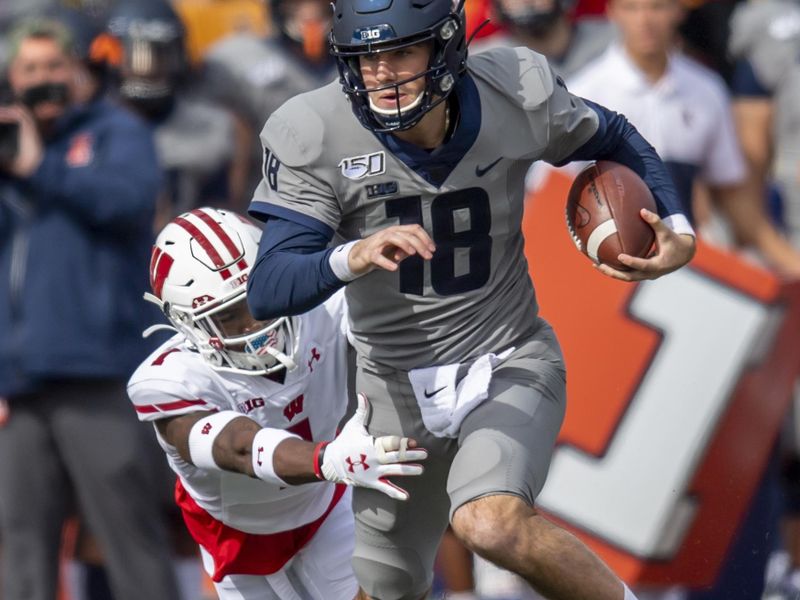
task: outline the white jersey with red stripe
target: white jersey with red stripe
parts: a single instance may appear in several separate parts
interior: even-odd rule
[[[150,421],[202,411],[233,410],[251,418],[262,426],[288,430],[309,441],[332,440],[347,406],[347,325],[344,298],[341,290],[323,304],[294,319],[300,341],[296,355],[297,369],[280,372],[286,378],[280,381],[274,376],[252,376],[215,370],[178,334],[163,344],[140,365],[128,383],[128,392],[140,420]],[[182,485],[197,505],[218,521],[245,533],[266,534],[291,530],[318,519],[330,506],[335,487],[326,481],[296,486],[276,486],[238,473],[200,469],[182,459],[176,449],[159,437],[159,442]]]

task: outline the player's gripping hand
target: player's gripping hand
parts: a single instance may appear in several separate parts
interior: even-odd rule
[[[621,253],[618,258],[622,263],[629,267],[630,271],[619,271],[607,265],[601,264],[594,265],[604,274],[623,281],[638,281],[657,278],[674,271],[686,264],[693,258],[696,248],[695,237],[687,234],[679,234],[670,229],[655,213],[642,209],[641,216],[654,230],[656,238],[656,251],[647,258],[640,258]]]
[[[381,230],[357,242],[353,247],[348,256],[348,267],[353,274],[360,275],[367,273],[377,268],[393,271],[397,270],[399,263],[409,256],[418,255],[427,260],[431,259],[436,248],[434,242],[428,234],[419,224],[391,226]]]
[[[406,491],[387,480],[386,477],[421,475],[424,468],[418,464],[407,464],[411,461],[420,461],[427,458],[427,451],[416,447],[416,442],[405,437],[394,436],[372,437],[367,431],[365,425],[369,410],[368,399],[362,394],[358,394],[358,407],[354,415],[346,424],[336,439],[324,446],[319,464],[319,470],[324,478],[333,482],[376,489],[397,500],[407,500],[409,496]]]

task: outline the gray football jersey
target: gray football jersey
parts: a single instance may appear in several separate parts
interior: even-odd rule
[[[239,33],[227,37],[212,47],[206,56],[204,78],[211,94],[217,99],[238,111],[258,131],[270,115],[287,100],[295,95],[315,89],[337,78],[338,73],[332,61],[318,70],[309,66],[275,39],[264,39],[249,33]]]
[[[210,181],[226,174],[234,155],[234,126],[232,117],[229,112],[204,98],[190,94],[180,94],[176,99],[176,104],[169,117],[155,127],[154,135],[159,161],[167,176],[166,192],[169,196],[175,215],[205,204],[225,202],[227,198],[210,196],[207,189]]]
[[[730,50],[734,57],[747,59],[751,64],[759,82],[771,92],[774,104],[773,115],[773,129],[774,151],[773,174],[784,195],[784,218],[793,242],[800,246],[800,179],[798,175],[800,168],[800,74],[800,5],[796,2],[781,0],[764,0],[740,5],[735,12],[731,22]]]
[[[409,154],[392,136],[377,136],[358,123],[338,82],[292,99],[272,115],[261,133],[265,151],[265,177],[255,194],[252,211],[291,217],[298,212],[349,240],[362,238],[392,225],[418,223],[431,235],[438,247],[432,260],[409,257],[396,272],[377,270],[348,284],[346,292],[355,348],[367,359],[404,370],[431,365],[459,362],[508,347],[537,328],[537,304],[524,253],[521,226],[524,198],[524,177],[532,162],[540,159],[555,163],[569,156],[598,130],[597,114],[570,93],[553,74],[544,57],[524,48],[498,48],[469,58],[468,73],[456,87],[461,114],[457,130],[447,144],[430,155]],[[425,167],[450,160],[436,178]]]

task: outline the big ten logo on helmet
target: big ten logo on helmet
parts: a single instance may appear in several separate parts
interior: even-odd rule
[[[232,281],[232,287],[238,287],[247,283],[249,275],[249,273],[245,273],[240,275],[233,280]]]
[[[223,287],[231,291],[234,291],[238,289],[242,286],[248,282],[249,273],[242,273],[237,276],[227,280],[223,283]]]
[[[623,579],[635,584],[709,585],[715,580],[761,480],[774,440],[780,429],[800,366],[800,349],[794,333],[800,325],[800,285],[783,285],[764,271],[700,244],[692,264],[660,279],[627,286],[595,274],[585,265],[567,237],[548,225],[563,218],[563,203],[551,201],[565,196],[570,180],[556,173],[527,204],[524,226],[528,257],[549,255],[549,261],[530,261],[542,313],[556,330],[571,372],[567,388],[569,406],[539,505],[592,546]],[[574,293],[575,281],[580,281],[581,294]]]
[[[361,41],[369,41],[373,42],[396,37],[395,32],[391,25],[387,24],[381,24],[381,25],[365,27],[356,29],[356,33]],[[373,10],[378,10],[377,8],[373,8]]]
[[[257,397],[238,403],[237,406],[240,412],[247,414],[258,408],[263,408],[265,405],[265,400],[261,397]]]
[[[352,180],[359,180],[368,177],[379,175],[385,173],[385,153],[381,151],[372,154],[350,157],[342,159],[339,164],[343,176]]]
[[[262,168],[262,172],[264,179],[272,190],[278,192],[278,172],[282,162],[273,154],[271,150],[265,147],[264,152],[264,158]]]
[[[362,40],[369,40],[380,39],[381,30],[376,28],[373,29],[363,30],[360,33]]]

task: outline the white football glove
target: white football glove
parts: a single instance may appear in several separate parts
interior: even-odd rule
[[[321,472],[325,479],[333,482],[376,489],[397,500],[407,500],[409,496],[406,491],[386,480],[386,477],[421,475],[424,468],[418,464],[404,464],[410,461],[419,461],[427,458],[427,451],[420,448],[408,449],[408,437],[386,436],[376,438],[368,434],[365,425],[369,410],[367,397],[359,393],[357,411],[348,421],[336,439],[325,446],[320,468]]]

